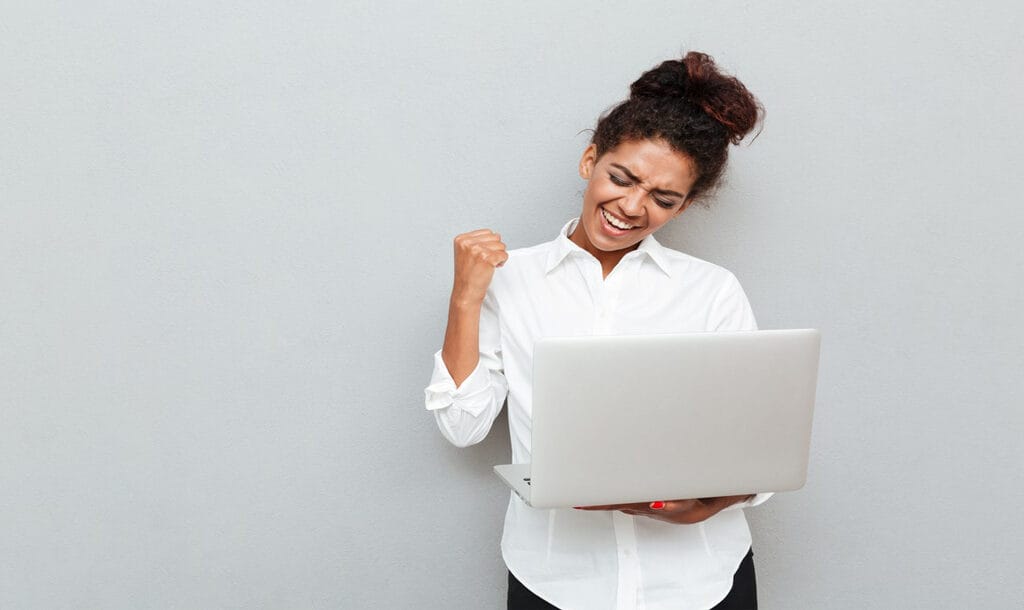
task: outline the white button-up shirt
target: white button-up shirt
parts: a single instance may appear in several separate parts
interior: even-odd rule
[[[732,273],[713,264],[662,246],[650,235],[603,279],[600,261],[568,239],[579,219],[569,221],[555,240],[532,247],[510,250],[507,262],[496,271],[483,303],[480,324],[480,359],[477,368],[457,388],[438,350],[430,384],[426,389],[426,408],[432,411],[443,435],[456,446],[466,446],[484,439],[507,397],[513,463],[529,463],[531,450],[532,360],[534,342],[541,337],[751,330],[757,325],[745,294]],[[533,592],[563,610],[619,610],[704,609],[712,607],[730,591],[734,572],[750,546],[751,538],[742,507],[760,504],[772,494],[759,494],[746,503],[735,505],[696,525],[677,525],[614,511],[583,511],[571,509],[533,509],[514,493],[510,493],[501,546],[503,557],[510,571]]]

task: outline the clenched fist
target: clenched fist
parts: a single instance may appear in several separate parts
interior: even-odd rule
[[[455,268],[452,300],[467,303],[481,303],[483,300],[496,268],[504,264],[508,257],[505,244],[501,240],[500,235],[488,229],[480,229],[459,235],[454,240],[454,250]]]

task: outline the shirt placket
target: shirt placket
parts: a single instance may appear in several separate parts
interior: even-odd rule
[[[593,300],[593,318],[592,333],[601,335],[614,333],[616,327],[614,315],[618,305],[622,277],[622,273],[616,270],[606,278],[603,278],[601,264],[594,260],[592,266],[592,272],[587,274],[588,283]]]
[[[634,277],[635,270],[630,261],[622,260],[608,277],[604,278],[600,263],[595,260],[586,260],[586,264],[581,266],[581,271],[586,279],[593,306],[592,334],[613,334],[616,327],[614,315],[617,309],[620,294],[628,278]],[[616,610],[642,610],[643,602],[639,590],[642,585],[637,546],[636,532],[634,518],[618,511],[611,512],[616,542],[618,572]]]
[[[640,570],[637,552],[637,543],[634,517],[618,511],[612,511],[612,518],[617,547],[618,573],[616,610],[641,610],[638,598],[638,591],[640,587]]]

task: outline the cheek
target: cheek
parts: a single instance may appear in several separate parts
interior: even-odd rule
[[[657,211],[651,215],[652,220],[652,224],[655,228],[659,228],[670,221],[674,218],[674,210],[666,210],[659,207]]]
[[[593,202],[599,204],[615,199],[619,196],[619,189],[602,181],[591,181],[588,185],[585,195],[589,195],[589,199]]]

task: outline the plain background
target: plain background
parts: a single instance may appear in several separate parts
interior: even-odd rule
[[[583,185],[575,169],[597,115],[626,95],[628,83],[655,64],[691,49],[707,51],[759,95],[769,115],[754,143],[733,150],[729,181],[707,209],[691,209],[658,235],[663,243],[727,267],[741,279],[763,328],[813,326],[823,330],[823,354],[809,484],[749,512],[764,609],[1022,608],[1020,506],[1024,500],[1022,298],[1022,11],[1016,3],[772,2],[448,2],[437,5],[316,1],[291,3],[185,2],[3,3],[0,46],[0,608],[499,608],[506,578],[497,547],[507,493],[490,469],[509,458],[505,416],[482,444],[461,451],[445,443],[423,405],[423,391],[444,330],[454,234],[481,227],[497,229],[512,248],[548,241],[578,209]]]

